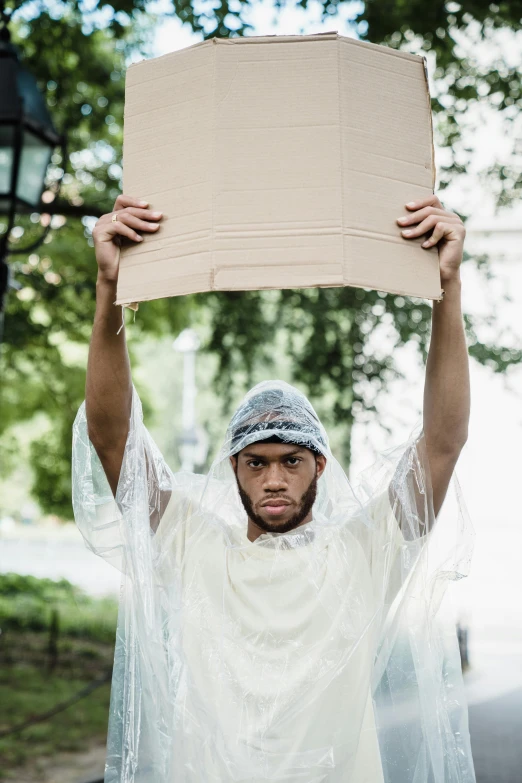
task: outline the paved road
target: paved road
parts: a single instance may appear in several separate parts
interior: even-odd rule
[[[522,783],[522,651],[518,643],[507,649],[501,650],[481,639],[481,644],[476,647],[472,662],[473,668],[464,676],[469,709],[469,726],[477,783]]]
[[[471,742],[476,774],[477,783],[522,783],[522,688],[501,696],[469,707],[469,718]]]
[[[62,528],[46,529],[18,526],[13,536],[0,535],[0,573],[10,571],[22,574],[30,574],[36,577],[56,579],[65,578],[82,588],[92,595],[99,596],[107,594],[118,595],[121,574],[113,567],[87,549],[77,527],[73,525],[67,525]]]

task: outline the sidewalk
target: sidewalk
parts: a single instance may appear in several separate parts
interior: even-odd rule
[[[520,783],[522,779],[522,688],[512,692],[479,704],[469,706],[470,735],[477,783]]]
[[[103,779],[104,771],[106,748],[104,743],[103,745],[93,745],[86,751],[79,753],[61,753],[52,758],[40,759],[29,766],[19,773],[13,783],[88,783],[94,780]]]
[[[477,650],[472,669],[465,676],[465,682],[469,708],[469,726],[477,783],[521,783],[522,779],[522,654],[518,649],[510,653],[490,650],[481,653]]]

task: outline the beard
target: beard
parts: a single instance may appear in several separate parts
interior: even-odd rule
[[[236,475],[237,484],[240,497],[248,517],[262,530],[269,533],[285,533],[299,526],[309,514],[315,501],[317,493],[317,472],[308,487],[301,497],[298,509],[290,519],[285,522],[278,525],[268,522],[255,512],[251,498],[241,485]]]

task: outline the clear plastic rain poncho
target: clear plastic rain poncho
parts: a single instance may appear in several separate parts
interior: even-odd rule
[[[330,452],[327,435],[307,397],[283,381],[260,383],[247,394],[231,421],[222,447],[207,475],[172,473],[144,425],[140,401],[135,390],[128,438],[115,501],[87,432],[84,404],[74,423],[73,495],[76,521],[90,549],[123,572],[112,685],[105,783],[217,783],[279,781],[286,783],[472,783],[474,779],[466,705],[455,624],[440,607],[448,582],[467,575],[474,532],[460,502],[455,513],[434,519],[430,479],[422,430],[414,433],[408,443],[385,454],[353,484]],[[264,533],[252,542],[247,536],[247,519],[229,457],[249,444],[277,436],[281,441],[305,445],[328,458],[319,482],[312,520],[286,533]]]

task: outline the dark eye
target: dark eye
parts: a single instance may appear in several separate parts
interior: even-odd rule
[[[291,466],[295,466],[301,462],[301,461],[299,458],[295,457],[290,457],[286,460]]]
[[[261,466],[262,466],[262,462],[259,460],[251,460],[247,462],[248,467],[257,468]]]

